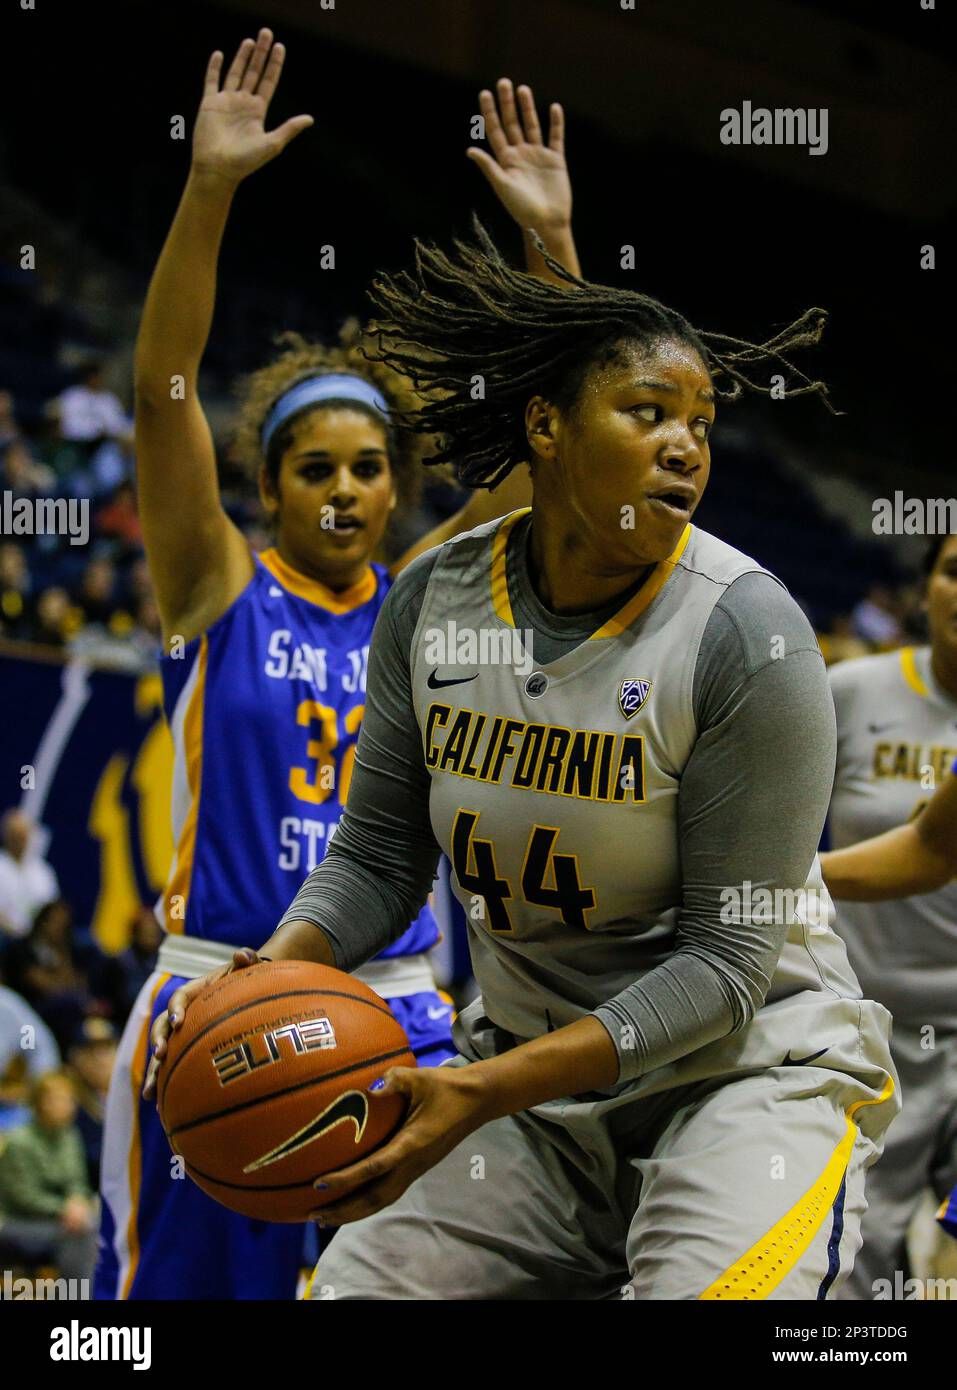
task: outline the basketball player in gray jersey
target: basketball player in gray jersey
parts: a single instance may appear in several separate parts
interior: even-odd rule
[[[906,1270],[906,1233],[925,1186],[931,1185],[940,1201],[957,1181],[957,878],[935,889],[896,901],[840,902],[836,924],[865,992],[885,1004],[893,1016],[892,1052],[901,1078],[903,1109],[889,1136],[886,1151],[868,1186],[869,1210],[863,1226],[863,1248],[844,1296],[873,1297],[873,1282]],[[937,538],[928,556],[927,607],[931,645],[838,663],[830,672],[837,716],[837,769],[829,819],[834,850],[885,832],[917,815],[949,773],[957,755],[957,536]]]
[[[820,651],[805,618],[772,574],[691,522],[708,478],[715,395],[735,395],[767,363],[807,390],[785,354],[814,335],[810,316],[760,347],[696,332],[681,316],[645,296],[566,279],[563,289],[508,269],[486,239],[454,257],[420,246],[416,274],[376,285],[387,354],[428,394],[415,426],[446,441],[436,459],[456,458],[464,483],[495,484],[519,459],[531,460],[534,506],[423,555],[401,575],[382,610],[370,652],[367,704],[347,809],[320,869],[311,875],[262,953],[354,968],[392,937],[430,887],[441,845],[451,857],[481,993],[456,1024],[462,1065],[389,1073],[385,1085],[409,1097],[408,1119],[395,1138],[368,1159],[321,1180],[320,1219],[339,1230],[310,1285],[313,1298],[826,1298],[847,1274],[859,1243],[865,1179],[897,1107],[885,1009],[863,998],[838,937],[800,900],[826,812],[834,759],[833,713]],[[155,1030],[151,1090],[170,1035],[200,985],[179,990]]]

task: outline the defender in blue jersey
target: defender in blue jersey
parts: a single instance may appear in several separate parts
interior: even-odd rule
[[[275,549],[256,558],[252,580],[224,614],[178,656],[163,658],[165,705],[175,748],[173,812],[176,858],[163,902],[167,933],[156,971],[141,993],[125,1034],[108,1105],[103,1183],[105,1240],[96,1285],[100,1297],[293,1297],[301,1261],[303,1229],[251,1221],[219,1206],[187,1180],[178,1180],[154,1107],[139,1099],[149,1025],[176,988],[196,973],[230,959],[247,929],[270,929],[285,898],[321,858],[345,802],[362,708],[366,655],[372,627],[391,580],[381,565],[370,565],[357,585],[338,594],[288,568]],[[435,918],[426,907],[397,942],[361,975],[389,1001],[422,1064],[435,1064],[452,1056],[450,1004],[437,993],[426,953],[439,936]],[[314,380],[317,386],[337,393],[366,387],[360,379],[328,374]],[[185,1263],[182,1240],[184,1222],[204,1233]]]
[[[124,1033],[107,1107],[102,1183],[103,1219],[95,1295],[101,1298],[292,1298],[302,1260],[303,1228],[252,1221],[217,1205],[180,1173],[152,1104],[141,1100],[152,1023],[179,985],[231,961],[235,947],[269,935],[304,878],[322,859],[346,802],[363,711],[366,661],[372,629],[394,573],[417,552],[524,502],[528,480],[484,492],[388,570],[372,561],[394,510],[409,493],[418,458],[413,437],[392,423],[413,402],[406,384],[386,367],[366,361],[357,339],[331,350],[292,337],[286,351],[246,381],[236,448],[258,475],[261,499],[275,532],[275,546],[256,556],[221,506],[211,434],[197,394],[198,370],[212,318],[218,250],[235,187],[312,122],[300,115],[267,134],[263,122],[283,64],[283,50],[265,30],[241,46],[220,88],[222,54],[212,55],[196,126],[189,180],[150,286],[136,347],[136,449],[140,506],[147,552],[163,624],[165,708],[175,747],[173,802],[175,861],[160,909],[167,933],[155,972],[137,1001]],[[357,973],[388,1000],[423,1066],[451,1058],[451,1003],[436,991],[427,954],[439,931],[427,905],[400,938]],[[568,234],[554,231],[554,167],[550,191],[542,190],[543,239],[553,254],[568,256]],[[528,186],[539,176],[531,159]]]

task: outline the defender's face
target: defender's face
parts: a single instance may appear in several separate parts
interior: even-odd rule
[[[361,411],[338,407],[313,410],[294,425],[292,441],[281,459],[278,494],[264,478],[261,487],[264,504],[277,519],[280,546],[297,568],[331,585],[355,582],[379,545],[397,500],[394,476],[388,458],[386,432]]]
[[[714,419],[714,393],[710,376],[699,354],[687,343],[666,339],[649,352],[626,348],[617,363],[598,369],[587,378],[575,409],[558,415],[555,425],[558,479],[583,540],[609,570],[626,570],[665,559],[674,549],[702,497],[710,471],[709,437]]]
[[[932,644],[935,649],[945,648],[957,654],[957,536],[951,536],[943,544],[927,586],[927,610]]]

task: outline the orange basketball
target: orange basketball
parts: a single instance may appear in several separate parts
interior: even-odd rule
[[[369,1096],[368,1087],[392,1066],[416,1066],[407,1037],[385,1002],[369,987],[337,969],[304,962],[284,961],[254,965],[223,977],[191,1002],[181,1027],[172,1035],[158,1078],[157,1100],[160,1117],[174,1152],[183,1158],[189,1176],[209,1195],[231,1209],[257,1219],[284,1222],[301,1222],[323,1199],[313,1188],[315,1178],[356,1161],[382,1145],[403,1121],[405,1102],[401,1096]]]

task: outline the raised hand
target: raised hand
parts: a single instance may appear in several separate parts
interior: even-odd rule
[[[497,84],[497,97],[488,89],[479,93],[480,110],[485,120],[486,135],[492,154],[477,147],[468,148],[467,157],[478,165],[507,211],[523,229],[530,227],[541,235],[571,225],[572,191],[564,154],[564,115],[560,103],[550,105],[548,144],[544,143],[531,88],[524,84],[514,91],[510,79],[500,78]]]
[[[294,137],[314,123],[310,115],[293,116],[274,130],[266,132],[265,121],[270,103],[277,87],[285,56],[285,46],[273,42],[272,30],[263,28],[255,41],[246,38],[239,47],[220,88],[224,54],[218,51],[212,54],[206,72],[203,97],[198,113],[193,135],[192,167],[196,173],[215,176],[236,184],[277,156]]]

